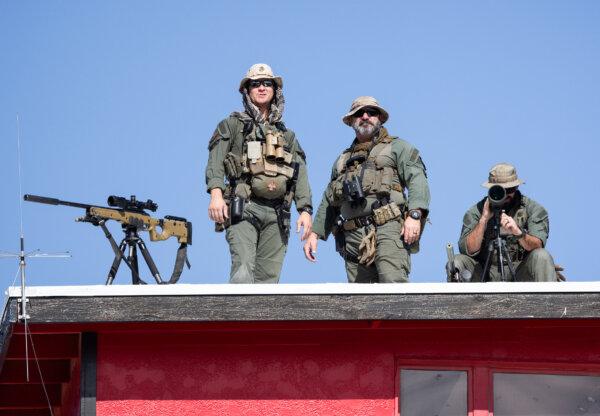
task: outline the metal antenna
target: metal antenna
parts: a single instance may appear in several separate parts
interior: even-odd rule
[[[25,251],[24,234],[23,230],[22,187],[21,163],[20,119],[18,113],[16,118],[17,126],[17,153],[18,175],[19,193],[18,197],[19,203],[20,231],[20,249],[18,253],[0,251],[0,258],[19,258],[19,271],[21,283],[21,296],[19,300],[19,307],[18,320],[24,322],[25,348],[25,357],[26,379],[29,383],[28,328],[28,322],[29,316],[27,312],[26,283],[26,278],[25,271],[27,258],[62,258],[71,257],[70,252],[58,253],[44,253],[37,250],[27,253]]]

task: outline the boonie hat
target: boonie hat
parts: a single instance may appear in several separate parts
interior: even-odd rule
[[[344,116],[342,120],[346,125],[351,126],[352,122],[351,120],[355,113],[362,109],[366,107],[373,108],[377,109],[380,113],[380,119],[382,124],[388,120],[389,116],[386,110],[382,108],[374,97],[368,96],[360,96],[353,101],[350,109],[348,113]]]
[[[283,84],[282,78],[278,76],[274,76],[273,72],[270,66],[266,64],[262,63],[258,63],[251,66],[247,72],[244,78],[240,81],[239,91],[243,92],[246,83],[251,80],[266,79],[273,79],[276,84],[278,88],[282,88]]]
[[[489,172],[488,181],[482,184],[483,187],[490,188],[495,185],[499,185],[505,188],[510,188],[518,186],[526,182],[520,180],[517,176],[516,168],[512,165],[507,163],[500,163],[493,166]]]

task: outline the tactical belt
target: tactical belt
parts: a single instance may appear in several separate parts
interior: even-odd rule
[[[352,231],[362,227],[373,225],[380,226],[392,221],[398,221],[402,218],[401,214],[403,210],[402,207],[392,202],[392,203],[383,206],[375,210],[373,214],[365,216],[344,220],[341,225],[345,231]]]
[[[346,252],[342,254],[342,257],[345,261],[357,264],[359,263],[359,258]]]
[[[282,205],[283,201],[283,198],[275,199],[269,199],[253,196],[251,196],[249,200],[250,201],[264,206],[275,207]]]
[[[346,231],[353,231],[359,228],[364,227],[375,224],[374,215],[367,215],[369,216],[357,217],[352,219],[344,220],[342,224],[342,228]]]

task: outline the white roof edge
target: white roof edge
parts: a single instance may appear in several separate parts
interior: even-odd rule
[[[26,297],[91,297],[96,296],[107,297],[130,296],[183,296],[246,295],[346,295],[350,294],[365,295],[402,294],[473,294],[536,293],[581,293],[600,292],[600,282],[513,282],[509,283],[492,282],[488,283],[415,283],[393,284],[360,284],[338,283],[257,285],[253,284],[187,284],[165,285],[114,285],[110,286],[100,285],[76,286],[28,286],[25,291]],[[21,297],[21,288],[13,285],[5,291],[9,297]]]

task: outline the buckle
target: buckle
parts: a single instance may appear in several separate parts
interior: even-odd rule
[[[374,222],[372,216],[365,216],[363,217],[358,217],[354,219],[357,224],[362,227],[368,226],[373,224]]]

